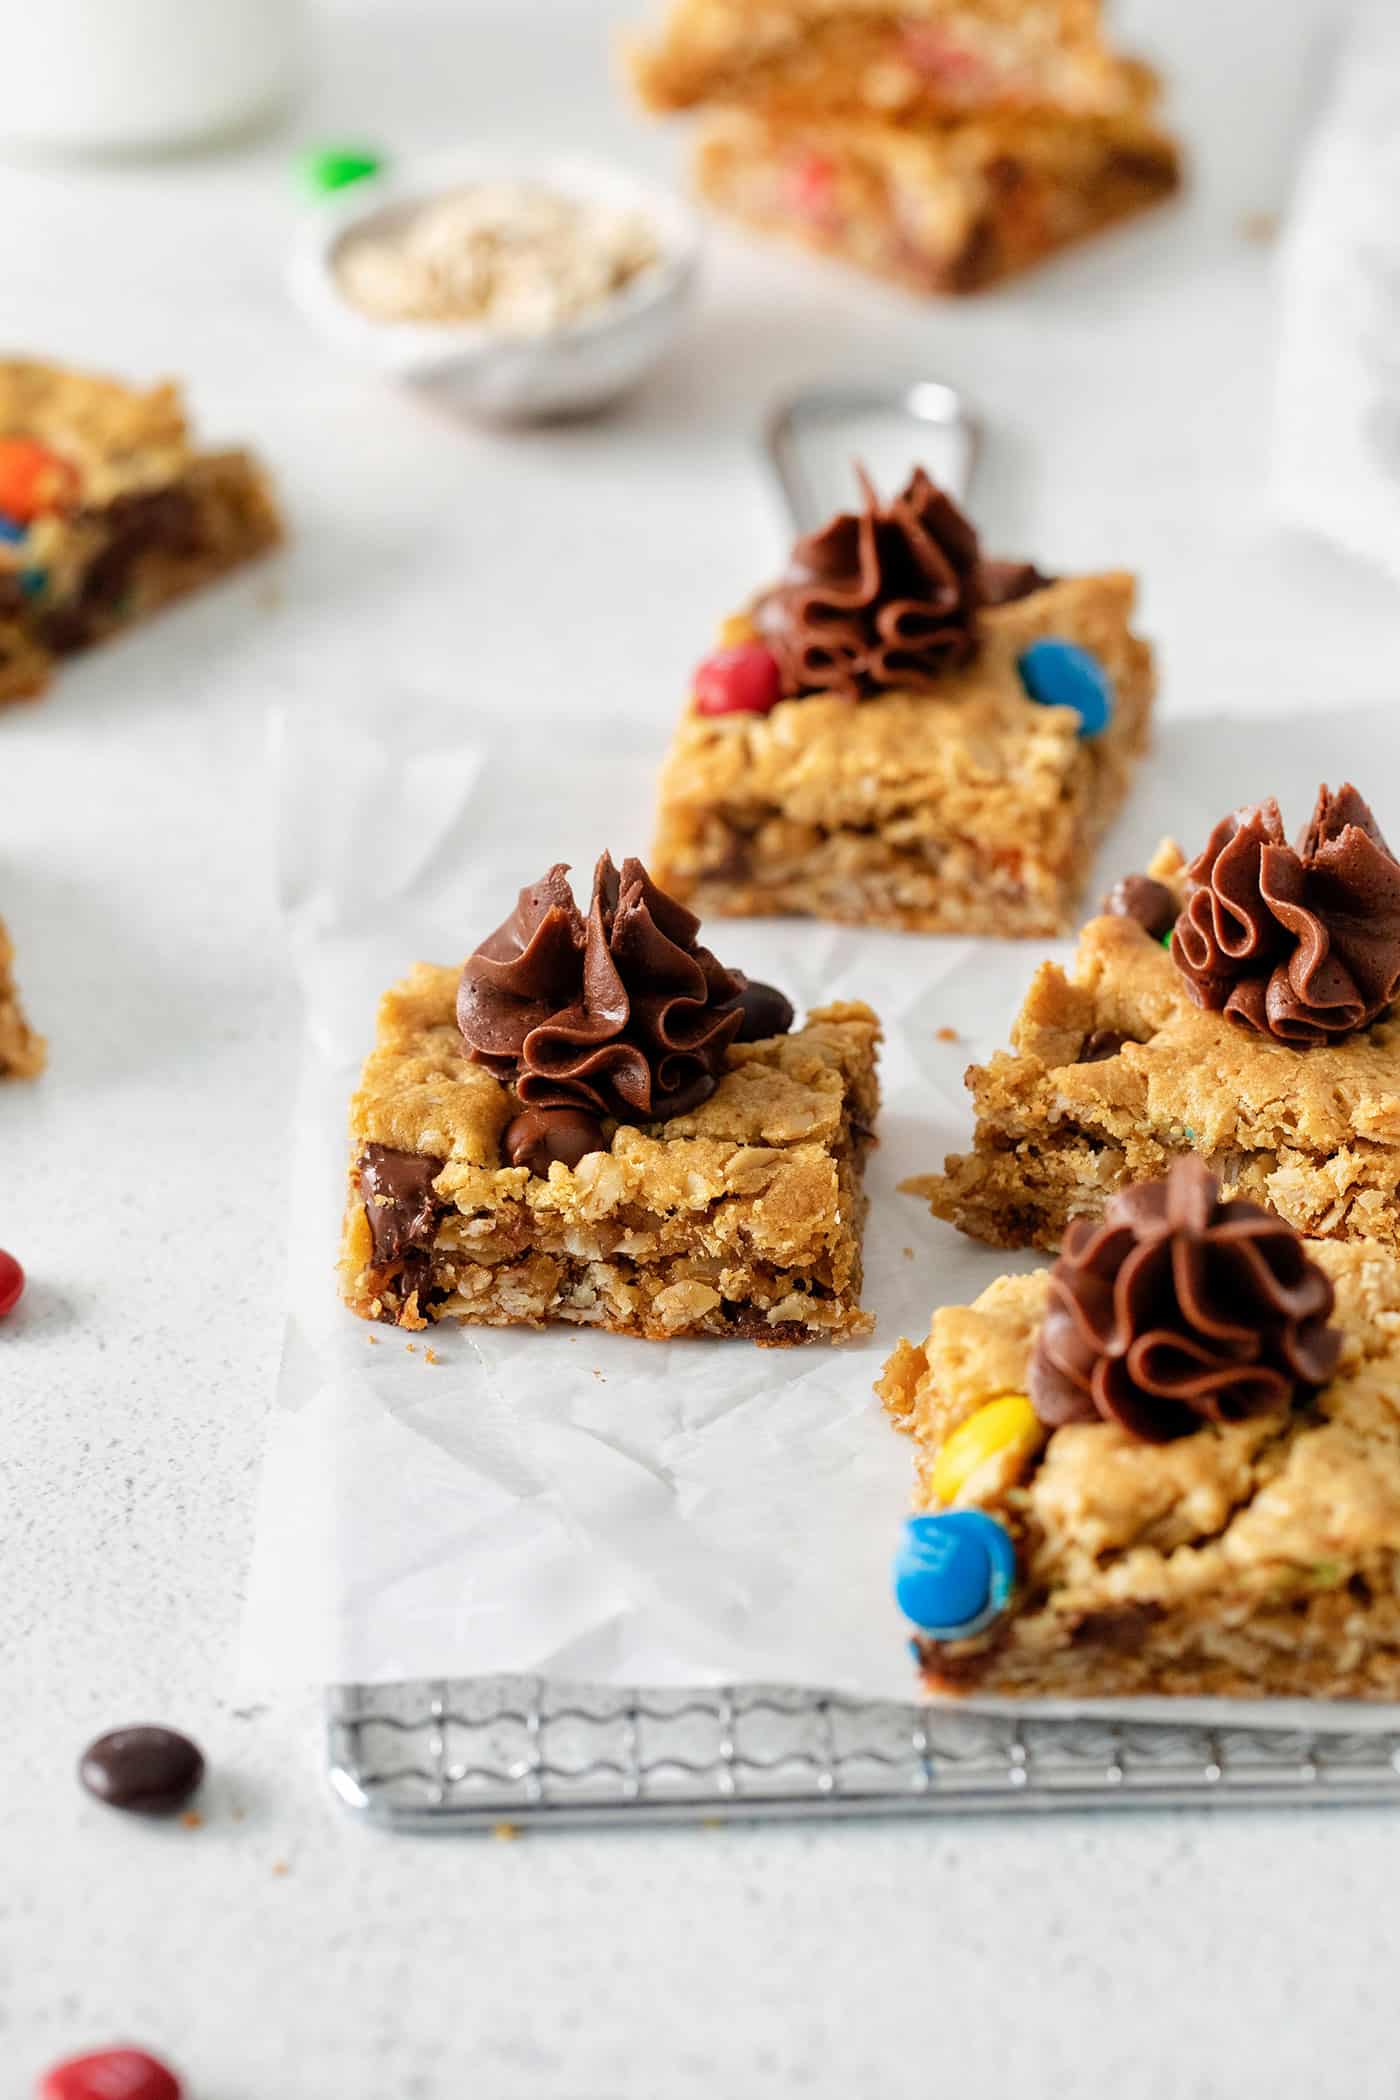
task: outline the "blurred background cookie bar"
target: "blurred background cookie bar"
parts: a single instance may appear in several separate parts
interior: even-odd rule
[[[114,380],[27,360],[0,361],[0,703],[33,696],[46,686],[56,659],[106,638],[273,547],[283,536],[272,488],[263,469],[247,451],[196,452],[176,385],[167,382],[141,392]]]
[[[791,238],[924,294],[978,290],[1167,197],[1181,180],[1178,147],[1155,119],[1158,83],[1150,68],[1109,48],[1093,0],[919,0],[897,7],[868,0],[789,0],[783,5],[740,6],[736,0],[680,0],[658,40],[635,51],[633,74],[642,100],[653,110],[699,109],[705,113],[696,162],[697,187],[709,201],[752,226]]]

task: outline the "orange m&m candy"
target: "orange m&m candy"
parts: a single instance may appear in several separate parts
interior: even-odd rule
[[[0,434],[0,514],[25,526],[44,513],[68,508],[76,500],[79,486],[77,473],[67,461],[33,437],[19,434]]]

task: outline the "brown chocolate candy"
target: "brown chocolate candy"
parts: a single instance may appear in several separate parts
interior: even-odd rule
[[[551,1163],[557,1160],[572,1170],[589,1153],[607,1149],[600,1120],[581,1109],[565,1106],[527,1109],[513,1119],[502,1136],[502,1150],[512,1166],[526,1166],[533,1175],[547,1179]]]
[[[978,570],[978,586],[982,603],[991,608],[1015,602],[1048,587],[1055,579],[1042,573],[1032,562],[1000,559],[983,559]]]
[[[1116,1030],[1096,1029],[1087,1036],[1081,1048],[1076,1063],[1090,1063],[1104,1061],[1117,1055],[1129,1038]]]
[[[205,1770],[204,1756],[190,1738],[162,1726],[146,1725],[116,1729],[96,1739],[84,1753],[78,1772],[87,1791],[109,1806],[146,1816],[170,1816],[184,1807],[202,1783]]]
[[[744,1018],[735,1041],[749,1043],[790,1032],[795,1018],[794,1006],[779,989],[766,983],[745,978],[742,983],[740,1001]]]
[[[1119,879],[1101,902],[1102,914],[1128,917],[1136,921],[1151,938],[1160,940],[1174,926],[1178,913],[1177,900],[1168,886],[1144,874],[1132,873]]]

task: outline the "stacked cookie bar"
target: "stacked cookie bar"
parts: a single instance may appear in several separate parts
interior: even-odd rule
[[[1157,82],[1147,67],[1114,53],[1103,36],[1097,0],[675,0],[662,30],[634,51],[633,74],[643,102],[654,111],[705,110],[697,163],[699,188],[712,202],[757,227],[790,237],[923,293],[968,293],[1167,197],[1179,182],[1178,149],[1156,121]]]

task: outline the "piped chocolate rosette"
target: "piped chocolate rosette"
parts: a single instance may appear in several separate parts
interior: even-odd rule
[[[1112,1422],[1145,1442],[1168,1442],[1210,1423],[1227,1424],[1286,1410],[1324,1385],[1335,1367],[1342,1338],[1328,1323],[1333,1309],[1333,1287],[1295,1230],[1271,1212],[1245,1200],[1220,1201],[1218,1182],[1199,1158],[1178,1160],[1164,1181],[1137,1184],[1112,1197],[1101,1221],[1076,1220],[1050,1275],[1050,1301],[1032,1356],[1029,1395],[1040,1421],[1052,1429],[1069,1423]]]
[[[903,492],[884,505],[864,472],[860,476],[864,506],[859,512],[840,513],[820,530],[797,540],[785,579],[757,605],[754,623],[777,659],[784,696],[828,691],[853,701],[883,690],[930,691],[947,673],[970,662],[977,652],[981,562],[977,531],[956,505],[918,468]]]
[[[1195,1003],[1255,1032],[1301,1049],[1342,1040],[1367,1028],[1390,1007],[1400,989],[1400,868],[1363,797],[1348,783],[1335,794],[1324,786],[1296,844],[1288,844],[1274,800],[1238,810],[1220,821],[1187,871],[1187,903],[1172,932],[1171,953]]]
[[[1400,867],[1365,800],[1349,783],[1336,792],[1320,787],[1314,811],[1294,844],[1286,840],[1277,803],[1271,799],[1235,810],[1215,826],[1203,849],[1184,869],[1184,902],[1170,886],[1146,874],[1125,875],[1101,901],[1102,913],[1130,918],[1167,947],[1195,1004],[1251,1031],[1303,1051],[1362,1032],[1387,1013],[1400,993]]]
[[[692,1112],[714,1092],[731,1045],[788,1032],[795,1016],[783,994],[724,967],[698,940],[697,918],[656,886],[638,859],[625,859],[619,872],[606,852],[596,865],[587,915],[578,910],[563,863],[520,892],[515,911],[472,953],[464,967],[457,1002],[457,1021],[469,1055],[511,1087],[522,1109],[505,1130],[501,1145],[508,1161],[545,1176],[554,1160],[568,1167],[607,1144],[607,1123],[654,1124]]]
[[[857,469],[863,504],[796,540],[783,578],[759,598],[742,626],[744,634],[705,660],[696,674],[695,705],[701,715],[766,714],[781,700],[827,695],[856,703],[889,692],[939,694],[951,675],[974,662],[982,642],[981,612],[1028,596],[1052,582],[1028,561],[984,559],[976,527],[922,468],[916,468],[902,492],[883,501],[863,470]]]
[[[1136,1184],[1111,1198],[1101,1221],[1076,1220],[1050,1273],[1048,1306],[1034,1344],[1026,1395],[999,1395],[959,1424],[938,1452],[931,1481],[938,1495],[953,1502],[965,1477],[999,1453],[1017,1470],[1034,1463],[1048,1436],[1070,1425],[1110,1425],[1139,1441],[1156,1444],[1304,1406],[1333,1375],[1343,1339],[1332,1324],[1334,1288],[1295,1230],[1269,1211],[1245,1200],[1221,1201],[1218,1181],[1199,1159],[1187,1156],[1162,1181]],[[978,1508],[948,1508],[909,1519],[895,1566],[895,1594],[902,1611],[927,1641],[966,1639],[980,1632],[1004,1610],[1016,1581],[1017,1545],[1002,1519]]]

